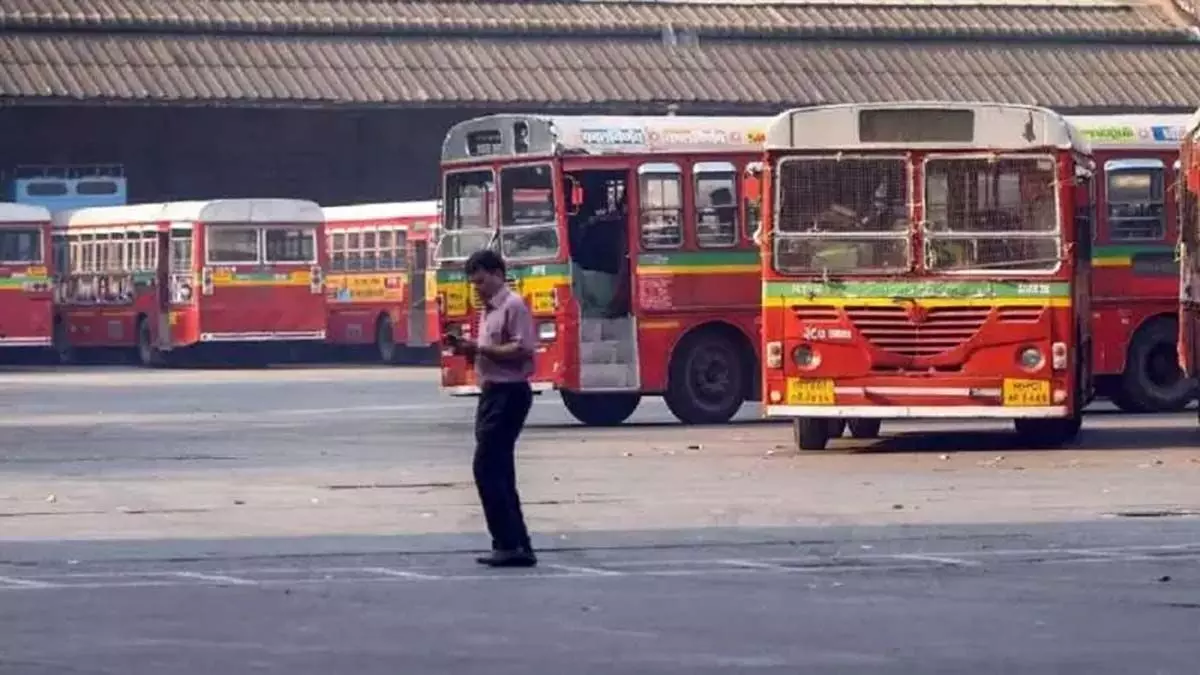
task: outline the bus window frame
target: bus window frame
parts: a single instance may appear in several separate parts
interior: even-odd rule
[[[1062,270],[1068,252],[1064,241],[1067,233],[1062,213],[1064,183],[1061,175],[1063,155],[1066,151],[1056,149],[1042,150],[948,152],[944,151],[924,153],[921,158],[920,171],[922,191],[920,198],[923,207],[922,222],[915,225],[921,230],[921,270],[927,274],[971,277],[976,276],[1055,276]],[[1057,261],[1052,268],[1038,269],[1028,269],[988,268],[952,270],[926,268],[925,261],[928,254],[928,242],[939,238],[935,233],[932,237],[925,226],[928,222],[928,176],[927,169],[930,159],[942,159],[947,158],[984,160],[999,159],[1048,159],[1052,161],[1055,180],[1054,199],[1055,228],[1052,234],[1048,231],[1016,232],[1011,231],[999,232],[988,235],[993,238],[1003,235],[1031,239],[1048,238],[1053,234],[1057,240]],[[984,232],[965,231],[950,239],[989,234]],[[1078,160],[1068,154],[1072,166],[1078,165]]]
[[[690,236],[697,250],[727,250],[741,248],[746,240],[742,199],[741,176],[745,166],[731,160],[706,160],[693,162],[690,168],[690,179],[688,183],[691,193],[691,213],[687,220],[690,230]],[[730,175],[730,189],[732,201],[727,207],[732,209],[733,217],[731,236],[727,243],[706,244],[699,234],[701,208],[699,204],[699,184],[704,176],[719,176],[727,173]],[[682,201],[686,204],[688,201],[685,197]]]
[[[1171,194],[1170,177],[1168,163],[1160,158],[1147,155],[1140,157],[1126,157],[1106,160],[1103,165],[1104,236],[1104,240],[1111,244],[1144,244],[1169,242],[1171,238],[1171,218],[1169,205]],[[1161,237],[1118,237],[1113,223],[1129,219],[1112,217],[1110,194],[1112,173],[1135,172],[1142,172],[1156,170],[1161,171],[1162,205],[1162,213],[1160,217],[1162,229]]]
[[[688,203],[687,194],[689,181],[682,162],[672,161],[649,161],[638,163],[636,168],[637,184],[637,217],[639,250],[648,253],[677,251],[685,249],[688,243]],[[648,245],[646,239],[646,212],[669,212],[673,210],[677,212],[678,241],[670,245]],[[656,206],[648,209],[646,205],[647,191],[645,187],[646,176],[651,175],[657,180],[667,180],[666,176],[674,173],[678,191],[678,207],[668,207]]]

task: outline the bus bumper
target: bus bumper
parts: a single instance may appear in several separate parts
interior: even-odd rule
[[[296,341],[325,341],[326,330],[314,330],[312,331],[279,331],[207,333],[200,333],[200,341],[205,343],[216,342],[273,342]]]
[[[48,336],[43,337],[0,337],[0,347],[48,347],[52,346],[52,338]]]
[[[764,416],[770,418],[862,418],[894,419],[913,418],[970,419],[1064,418],[1070,415],[1068,406],[1062,405],[1020,407],[986,406],[960,406],[954,405],[930,406],[815,405],[766,405]]]
[[[476,385],[461,385],[441,388],[442,393],[452,396],[461,397],[478,396],[480,393],[480,388]],[[533,392],[538,394],[555,390],[555,384],[548,382],[533,382],[530,385]]]

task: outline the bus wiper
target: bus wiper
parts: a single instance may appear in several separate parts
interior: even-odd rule
[[[969,265],[958,266],[949,269],[956,270],[991,269],[1025,265],[1031,265],[1055,262],[1061,262],[1061,257],[1053,257],[1055,258],[1026,259]]]

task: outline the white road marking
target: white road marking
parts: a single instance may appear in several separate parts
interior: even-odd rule
[[[11,587],[22,588],[51,588],[55,584],[32,580],[15,578],[6,576],[0,576],[0,584],[7,585]]]
[[[362,571],[377,574],[388,577],[393,577],[410,579],[415,580],[439,580],[445,577],[435,575],[408,571],[385,567],[367,567],[365,568],[353,568],[356,571]],[[350,568],[325,568],[325,571],[349,571]]]
[[[925,561],[958,566],[978,566],[981,564],[976,561],[965,560],[960,558],[937,555],[917,554],[894,554],[882,555],[882,554],[877,557],[892,559]]]
[[[795,568],[790,568],[782,565],[759,561],[740,559],[722,559],[714,561],[719,564],[749,569],[753,569],[777,571],[796,571]]]
[[[595,576],[623,576],[627,573],[612,570],[608,570],[589,567],[568,565],[556,564],[545,564],[544,567],[563,571],[571,573]]]
[[[216,574],[210,574],[194,572],[169,572],[171,576],[202,581],[207,581],[220,584],[227,584],[245,586],[258,585],[256,581],[231,576]]]

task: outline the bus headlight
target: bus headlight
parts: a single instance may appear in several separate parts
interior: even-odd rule
[[[1033,346],[1026,346],[1019,351],[1018,360],[1022,368],[1031,371],[1036,371],[1041,369],[1045,362],[1045,356],[1041,350]]]
[[[820,358],[816,351],[811,347],[807,345],[800,345],[793,350],[792,355],[794,363],[799,367],[805,369],[811,369],[817,367],[820,363]]]
[[[554,340],[557,334],[556,329],[556,324],[553,322],[540,322],[537,329],[538,338],[542,340]]]

